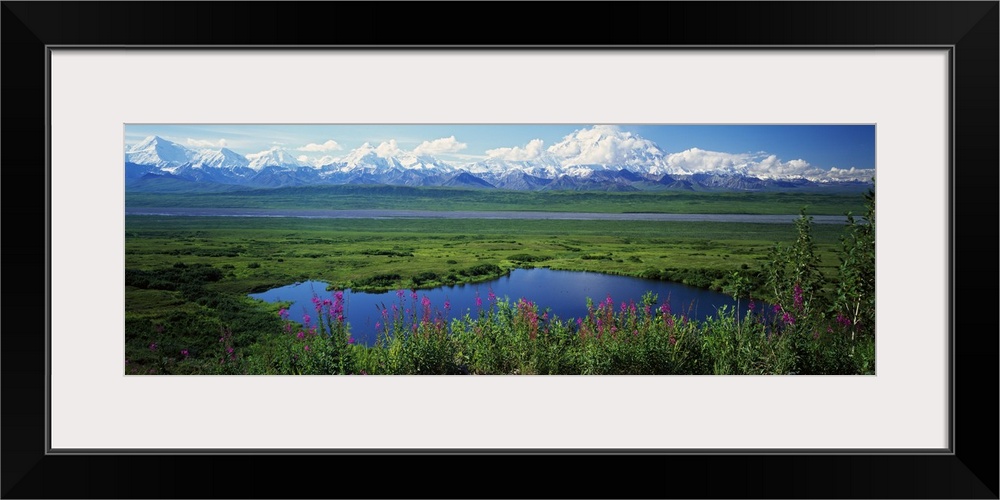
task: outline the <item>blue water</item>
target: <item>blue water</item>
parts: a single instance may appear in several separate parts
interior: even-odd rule
[[[488,308],[490,291],[499,299],[507,298],[512,302],[522,298],[537,303],[540,315],[547,307],[551,314],[563,320],[585,316],[587,311],[587,298],[592,298],[595,304],[611,296],[617,307],[623,302],[634,301],[638,306],[647,290],[658,295],[658,304],[668,300],[673,313],[701,320],[717,314],[717,309],[724,305],[735,308],[735,300],[727,295],[678,283],[586,272],[564,271],[537,268],[513,270],[509,275],[490,282],[442,287],[426,290],[418,290],[417,310],[425,296],[431,300],[432,308],[443,312],[446,300],[450,306],[445,319],[460,318],[467,314],[478,316],[476,297],[480,297],[483,308]],[[348,291],[344,291],[345,317],[357,342],[370,346],[375,344],[377,337],[375,325],[383,321],[379,307],[390,308],[394,304],[405,309],[414,307],[413,291],[406,290],[402,299],[393,291],[377,294]],[[320,298],[333,299],[333,291],[326,291],[328,284],[318,281],[307,281],[249,295],[270,302],[293,302],[288,309],[289,319],[300,323],[307,313],[315,324],[316,314],[312,299],[315,293]],[[744,301],[741,309],[747,309]]]

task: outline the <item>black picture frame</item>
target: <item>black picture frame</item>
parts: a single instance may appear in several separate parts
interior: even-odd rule
[[[586,21],[570,22],[543,13],[536,3],[478,4],[264,2],[3,2],[2,8],[3,142],[0,158],[6,180],[4,261],[11,267],[36,271],[4,297],[2,349],[2,494],[4,498],[165,498],[420,497],[488,497],[895,498],[998,498],[997,299],[998,136],[998,28],[999,2],[689,2],[553,4],[553,11],[578,8]],[[952,300],[952,449],[945,454],[698,454],[688,455],[576,454],[403,454],[324,455],[294,454],[137,454],[51,455],[46,448],[47,257],[49,250],[47,183],[47,47],[165,46],[268,47],[413,45],[476,47],[502,45],[551,46],[554,39],[558,46],[704,47],[723,46],[952,47]],[[569,478],[556,473],[567,465],[578,472]],[[455,17],[443,18],[432,14],[447,9]]]

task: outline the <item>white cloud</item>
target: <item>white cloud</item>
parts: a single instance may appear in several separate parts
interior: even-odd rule
[[[187,145],[194,147],[207,148],[218,148],[227,147],[227,142],[225,138],[221,138],[217,141],[199,139],[187,138],[186,141]]]
[[[537,159],[544,153],[543,144],[545,143],[540,139],[533,139],[526,144],[523,148],[517,146],[492,149],[486,151],[487,157],[511,161],[525,161]]]
[[[392,156],[397,156],[402,152],[398,146],[396,139],[391,139],[387,142],[383,142],[378,145],[375,149],[378,156],[384,158]]]
[[[715,171],[727,171],[731,172],[745,170],[747,164],[753,160],[753,154],[737,154],[702,150],[697,148],[692,148],[681,152],[671,154],[666,157],[667,164],[678,173],[697,173]]]
[[[457,141],[454,135],[449,137],[436,139],[432,141],[425,141],[413,149],[413,153],[417,155],[433,155],[449,153],[455,153],[466,148],[468,144],[462,143]]]
[[[315,152],[326,152],[339,150],[343,149],[342,146],[335,141],[331,139],[321,144],[311,143],[296,149],[300,151]]]

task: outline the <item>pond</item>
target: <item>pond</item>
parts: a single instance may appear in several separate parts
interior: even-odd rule
[[[678,283],[588,272],[551,270],[546,268],[515,269],[508,275],[492,281],[473,284],[448,286],[416,291],[421,301],[427,296],[435,310],[444,310],[444,304],[449,303],[446,319],[460,318],[468,314],[478,316],[477,296],[484,308],[488,308],[491,293],[499,299],[507,298],[512,302],[522,298],[538,304],[539,314],[547,308],[554,315],[564,320],[585,316],[587,312],[587,298],[592,299],[595,304],[611,296],[616,304],[632,301],[640,305],[643,295],[650,291],[658,296],[658,304],[668,300],[674,313],[700,320],[716,315],[718,308],[724,306],[735,307],[736,303],[731,296]],[[404,307],[413,307],[412,291],[406,291],[402,299],[393,291],[382,293],[368,293],[345,290],[343,295],[346,320],[356,341],[369,346],[374,345],[377,339],[376,324],[382,320],[380,309],[404,302]],[[301,323],[306,313],[315,321],[316,314],[312,299],[314,295],[332,299],[333,292],[326,291],[328,284],[317,281],[307,281],[249,295],[254,298],[270,302],[291,302],[288,312],[291,320]]]

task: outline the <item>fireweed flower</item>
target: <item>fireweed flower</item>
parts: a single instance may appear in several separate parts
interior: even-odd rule
[[[288,317],[288,313],[287,309],[283,308],[281,308],[278,313],[279,317],[283,318],[287,318]]]
[[[790,324],[794,324],[795,322],[795,318],[789,314],[790,313],[785,312],[782,317],[782,321],[785,323]]]
[[[793,304],[796,309],[801,309],[803,305],[803,291],[800,285],[796,283],[793,289]]]
[[[158,346],[156,346],[158,345],[154,342],[149,345],[149,349],[152,351],[156,351]]]
[[[305,351],[309,351],[310,350],[310,346],[309,345],[305,345],[304,348]]]
[[[446,311],[450,310],[451,306],[450,301],[447,301],[447,299],[444,303],[444,308]]]
[[[413,300],[417,300],[418,299],[418,295],[416,291],[414,289],[411,296]]]
[[[397,290],[396,294],[398,298],[402,299],[403,298],[405,293],[404,290],[400,289],[401,290]]]
[[[305,335],[303,331],[299,331],[296,336],[299,339],[304,339]]]
[[[189,357],[189,351],[186,349],[182,349],[180,352],[181,355],[185,358]]]
[[[754,311],[755,308],[755,304],[753,300],[750,300],[748,307],[750,311]]]
[[[381,326],[382,325],[378,322],[376,322],[375,327],[376,330],[379,330]]]
[[[775,314],[781,311],[781,307],[780,304],[775,304],[772,309]]]
[[[308,314],[304,314],[306,315],[303,315],[303,323],[304,325],[308,325],[310,323],[311,319],[311,318]]]
[[[845,327],[847,327],[851,325],[851,323],[850,319],[845,316],[841,313],[838,313],[836,320],[839,324]]]
[[[478,309],[482,307],[482,301],[481,297],[477,295],[475,298],[475,303]]]
[[[349,337],[348,340],[348,344],[355,344],[355,339],[353,337]]]
[[[490,302],[494,302],[496,300],[496,296],[492,290],[491,288],[488,293],[488,299]]]

